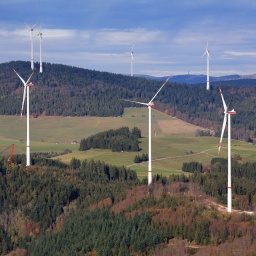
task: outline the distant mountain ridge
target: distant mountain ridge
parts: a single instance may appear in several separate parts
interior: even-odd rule
[[[171,81],[173,82],[180,83],[184,83],[190,85],[194,85],[206,83],[206,75],[200,74],[202,75],[190,74],[186,74],[182,75],[179,75],[171,76]],[[212,76],[210,76],[210,83],[213,83],[227,81],[247,80],[256,80],[256,72],[255,74],[247,75],[240,75],[236,74],[223,76],[216,77]],[[166,76],[162,77],[157,77],[145,75],[136,75],[139,77],[149,78],[151,79],[158,80],[162,81],[166,79]],[[251,81],[251,82],[255,83],[252,81]]]
[[[173,82],[191,84],[197,84],[206,83],[206,79],[207,79],[206,75],[198,75],[189,74],[185,75],[181,75],[173,76],[172,79]],[[236,75],[235,73],[235,75],[231,75],[216,77],[210,76],[210,82],[223,81],[231,80],[235,80],[240,79],[240,75]]]

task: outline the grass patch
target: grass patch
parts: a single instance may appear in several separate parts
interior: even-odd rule
[[[81,160],[88,159],[93,159],[103,161],[110,164],[121,166],[125,166],[137,171],[138,176],[143,177],[147,177],[147,163],[137,164],[133,162],[135,155],[144,153],[148,153],[148,108],[126,108],[122,117],[47,117],[31,118],[31,153],[36,152],[62,152],[66,149],[72,150],[71,154],[55,157],[68,164],[73,156]],[[208,137],[195,137],[196,130],[202,128],[189,124],[160,112],[153,109],[152,114],[152,130],[154,131],[152,139],[152,170],[154,175],[156,173],[168,176],[173,173],[177,174],[181,172],[183,162],[197,161],[207,166],[213,157],[227,157],[227,139],[223,139],[223,147],[219,156],[217,153],[217,146],[220,138]],[[111,129],[116,129],[127,125],[130,129],[136,126],[142,131],[142,137],[140,145],[142,152],[111,152],[111,150],[92,149],[88,151],[78,151],[80,140],[94,134]],[[17,116],[0,116],[0,153],[12,144],[15,144],[15,154],[25,154],[26,148],[26,117],[24,116],[22,120]],[[232,140],[232,154],[240,154],[243,162],[256,160],[256,146],[240,141]],[[8,150],[0,155],[8,155],[10,151]],[[79,144],[72,144],[75,140]]]

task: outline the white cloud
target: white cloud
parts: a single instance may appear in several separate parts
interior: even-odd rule
[[[18,37],[24,37],[28,35],[29,35],[28,30],[26,29],[21,29],[9,30],[5,30],[1,29],[0,32],[0,36],[3,38],[12,38],[14,39]]]
[[[54,40],[58,39],[75,38],[78,36],[78,31],[74,30],[60,29],[42,29],[42,32],[45,38],[50,39],[54,39]]]
[[[236,14],[227,13],[224,19],[215,8],[215,13],[209,9],[203,13],[204,8],[209,6],[217,6],[214,0],[207,1],[203,0],[193,4],[193,12],[188,15],[191,10],[190,1],[176,1],[172,3],[161,0],[161,5],[167,3],[168,8],[175,3],[179,9],[184,9],[184,13],[174,16],[173,10],[165,10],[166,17],[159,17],[155,14],[162,14],[155,1],[136,0],[136,4],[148,4],[150,8],[145,8],[145,12],[155,8],[154,18],[144,20],[144,15],[137,22],[132,21],[139,17],[134,14],[139,11],[129,13],[132,17],[124,13],[122,19],[115,20],[114,13],[110,16],[113,7],[120,5],[119,1],[113,0],[110,4],[106,3],[97,11],[97,2],[88,1],[88,14],[91,6],[96,13],[92,14],[91,24],[97,24],[96,29],[88,23],[89,17],[84,21],[82,16],[78,20],[73,16],[77,23],[85,22],[83,26],[75,26],[69,22],[63,21],[63,25],[57,25],[53,22],[43,26],[43,59],[47,62],[60,63],[113,72],[130,73],[130,56],[122,53],[129,52],[135,41],[134,54],[135,59],[134,68],[134,73],[160,74],[171,71],[176,74],[191,72],[204,74],[206,70],[206,59],[200,58],[205,50],[206,40],[209,39],[209,47],[211,55],[210,68],[210,74],[220,74],[237,71],[251,73],[256,66],[255,55],[256,30],[253,24],[237,17],[237,23],[234,18]],[[29,60],[30,47],[29,43],[29,32],[23,22],[18,25],[9,23],[7,28],[1,25],[0,34],[0,51],[1,61],[9,59],[13,60],[20,58]],[[115,27],[108,25],[116,22],[109,23],[108,20],[124,21],[127,25],[120,28],[118,23]],[[38,56],[39,40],[35,37],[34,45],[36,57]],[[251,61],[250,65],[245,65],[245,56]],[[40,27],[36,26],[34,36],[38,33]],[[81,15],[82,9],[72,15]],[[124,1],[128,6],[133,4],[129,1]],[[105,24],[102,20],[102,15],[107,19]],[[229,7],[231,2],[225,4],[225,8]],[[236,9],[239,3],[235,0]],[[0,24],[7,22],[0,20]],[[249,0],[245,3],[250,6]],[[75,0],[77,6],[79,1]],[[142,14],[141,9],[138,14]],[[99,26],[99,21],[103,23]]]
[[[224,55],[225,54],[229,56],[240,57],[242,56],[243,58],[243,56],[248,57],[256,57],[256,50],[255,52],[251,52],[235,51],[224,51]]]

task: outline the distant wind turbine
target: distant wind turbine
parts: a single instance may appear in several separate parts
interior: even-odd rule
[[[22,82],[24,86],[23,98],[22,103],[21,114],[21,118],[23,114],[23,110],[26,97],[27,95],[27,137],[26,154],[26,166],[30,166],[30,134],[29,117],[30,114],[29,109],[29,87],[34,85],[31,83],[29,83],[32,76],[34,72],[34,70],[26,82],[25,81],[15,70],[14,71],[18,77],[19,77]]]
[[[131,76],[133,76],[133,68],[134,58],[134,54],[133,50],[135,45],[135,43],[134,43],[130,51],[129,52],[123,52],[127,54],[128,53],[131,55]]]
[[[210,90],[210,86],[209,73],[209,66],[210,54],[208,48],[208,39],[207,42],[206,49],[203,55],[201,56],[207,55],[207,82],[206,89],[209,90]]]
[[[29,27],[27,23],[25,23],[27,27],[30,31],[30,36],[31,52],[31,69],[34,70],[34,51],[33,46],[34,48],[33,43],[33,33],[34,27],[37,25],[35,24],[31,27]]]
[[[149,186],[152,182],[152,152],[151,147],[152,127],[151,129],[152,124],[151,117],[152,119],[151,109],[154,105],[153,101],[158,94],[162,89],[164,86],[168,81],[170,77],[167,78],[167,79],[160,88],[151,100],[147,103],[137,102],[138,101],[124,100],[126,101],[135,103],[147,106],[149,111],[149,131],[148,129],[149,135],[149,142],[148,146],[149,150],[148,156],[149,154],[148,167],[148,184]]]
[[[41,31],[41,28],[38,34],[38,35],[40,38],[40,73],[44,72],[43,71],[42,62],[42,35],[43,35]]]
[[[222,99],[224,110],[224,117],[222,129],[219,146],[218,149],[218,154],[220,153],[220,149],[222,145],[222,141],[224,132],[226,125],[227,117],[228,115],[228,175],[227,198],[227,204],[228,212],[231,213],[232,211],[232,195],[231,176],[231,115],[235,115],[236,113],[233,108],[233,110],[229,111],[229,107],[231,103],[231,101],[228,106],[226,105],[220,86],[219,88],[220,94]]]

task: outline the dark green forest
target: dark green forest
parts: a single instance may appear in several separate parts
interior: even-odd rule
[[[110,149],[113,151],[111,152],[132,151],[138,151],[140,150],[139,145],[139,140],[137,139],[141,138],[141,130],[136,127],[135,127],[131,130],[127,127],[121,127],[121,128],[114,130],[113,129],[93,135],[89,137],[86,139],[82,139],[80,143],[79,149],[80,151],[84,151],[88,150],[92,148]]]
[[[5,255],[10,251],[23,252],[27,255],[126,255],[171,255],[174,251],[180,255],[193,255],[190,248],[191,244],[196,246],[198,252],[211,252],[226,253],[225,244],[238,243],[244,255],[251,255],[256,244],[256,220],[254,216],[242,212],[230,214],[216,210],[213,203],[221,202],[226,205],[227,160],[223,158],[214,158],[208,166],[206,172],[198,171],[198,163],[186,163],[186,167],[191,172],[191,176],[173,175],[167,177],[159,175],[153,176],[153,184],[148,187],[146,179],[139,180],[135,172],[122,166],[118,167],[109,165],[101,161],[72,159],[69,165],[34,154],[32,158],[33,166],[25,167],[25,155],[18,155],[13,158],[11,167],[7,163],[7,158],[0,158],[0,254]],[[256,209],[255,167],[256,163],[240,163],[233,158],[234,172],[232,178],[233,186],[233,207],[238,210],[245,211],[251,211]],[[175,239],[181,240],[186,246],[175,247]],[[217,255],[208,253],[206,255]]]
[[[43,63],[44,69],[44,74],[35,71],[31,81],[36,85],[31,89],[31,112],[35,118],[40,115],[57,116],[122,116],[125,107],[132,106],[131,103],[120,101],[120,99],[127,99],[148,102],[156,92],[163,82],[150,79],[126,76],[122,75],[90,70],[57,64]],[[155,108],[159,110],[193,124],[210,129],[215,131],[217,136],[220,131],[223,117],[223,107],[219,93],[218,86],[222,86],[222,90],[227,103],[232,99],[232,107],[238,112],[232,119],[232,128],[233,138],[246,140],[255,136],[256,130],[255,124],[256,114],[255,103],[256,87],[253,80],[249,86],[248,81],[241,80],[233,81],[229,83],[227,81],[214,84],[211,91],[205,90],[205,85],[191,86],[184,84],[172,83],[170,78],[168,83],[158,95],[155,102]],[[16,61],[0,64],[0,92],[1,98],[0,115],[18,115],[20,111],[22,97],[23,87],[19,79],[14,73],[13,68],[26,80],[31,73],[30,66],[30,62]]]

